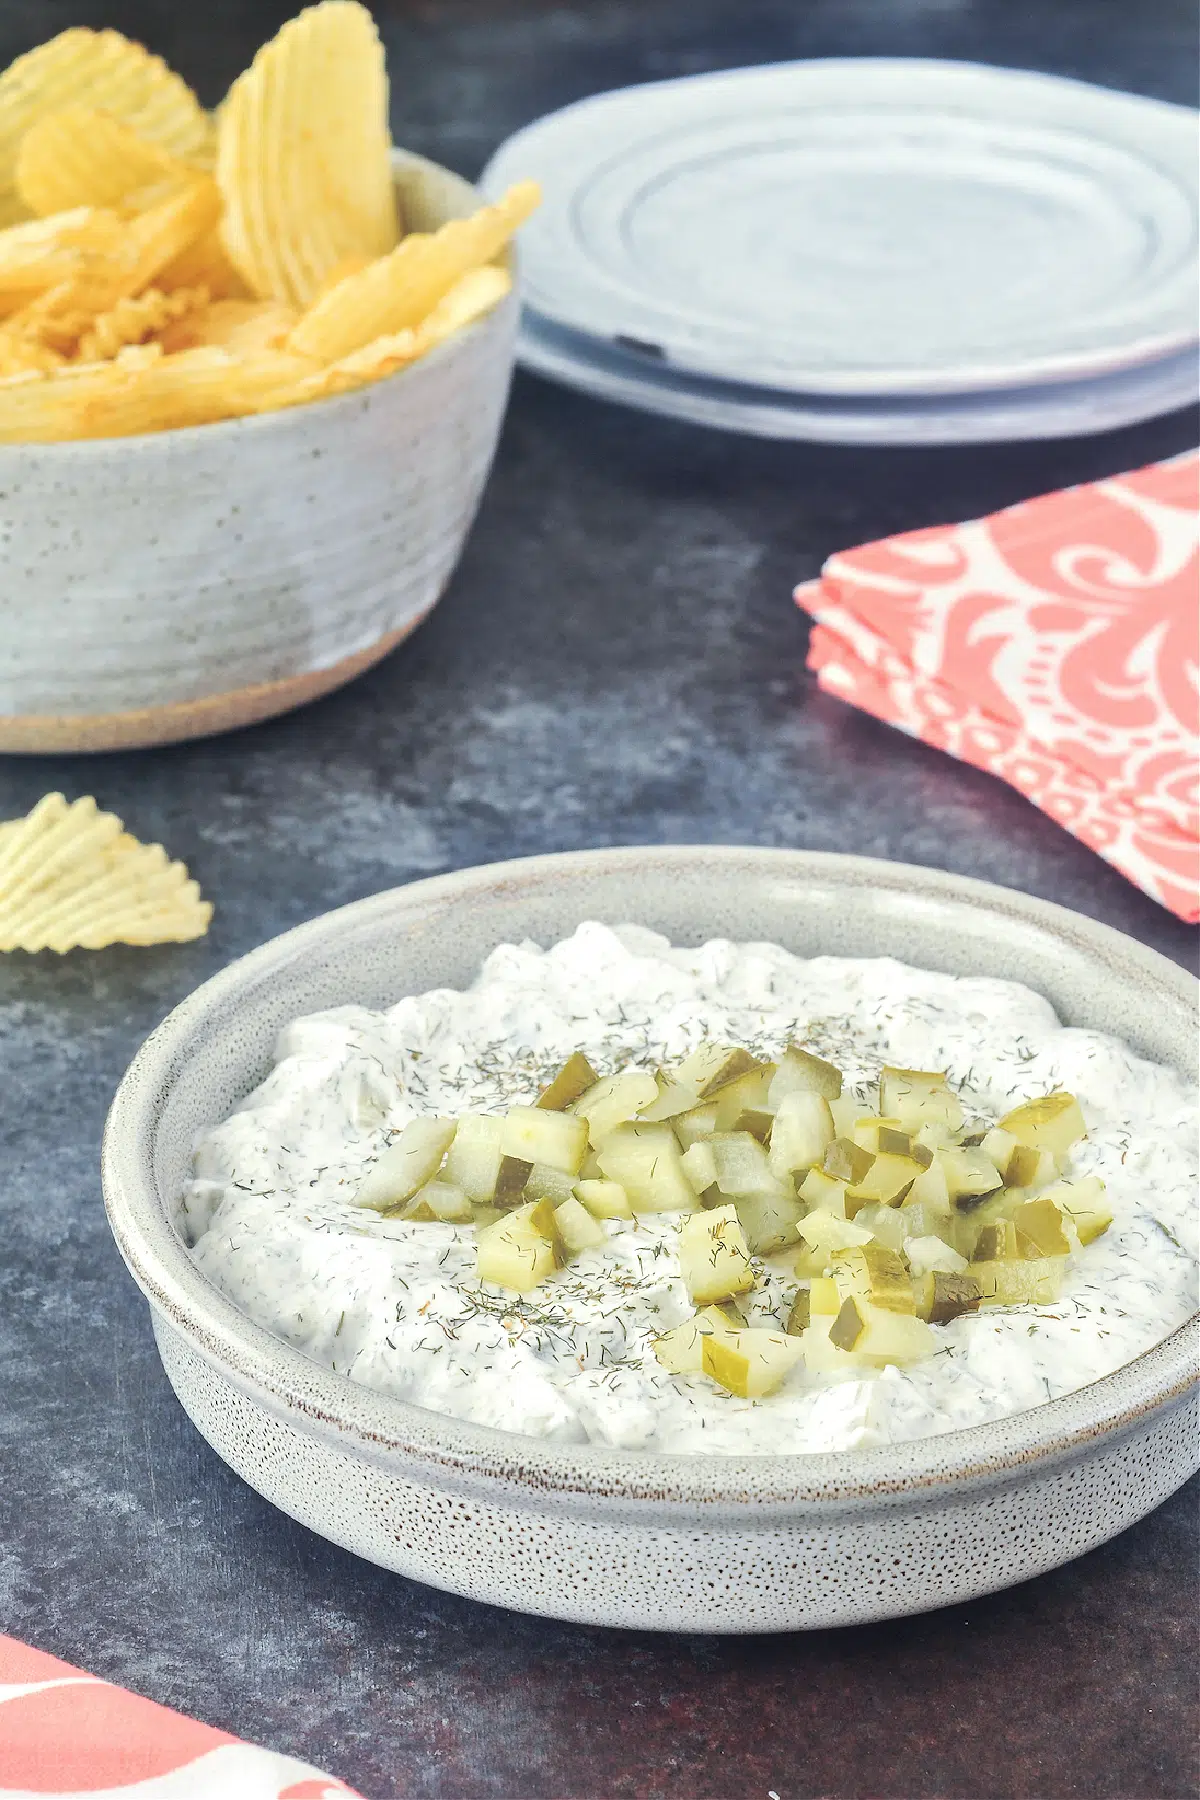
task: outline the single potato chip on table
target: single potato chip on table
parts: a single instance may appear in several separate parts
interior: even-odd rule
[[[90,796],[69,805],[61,793],[46,795],[24,819],[0,826],[0,951],[94,949],[117,943],[141,945],[192,940],[206,933],[213,910],[181,861],[171,862],[162,846],[141,844],[114,814],[101,811]]]

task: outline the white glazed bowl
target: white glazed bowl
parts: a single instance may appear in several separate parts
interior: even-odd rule
[[[529,1612],[592,1623],[680,1630],[756,1632],[849,1623],[914,1612],[994,1590],[1058,1565],[1120,1531],[1170,1495],[1197,1466],[1196,1319],[1115,1374],[1022,1415],[914,1443],[829,1456],[700,1457],[563,1446],[453,1420],[351,1383],[252,1323],[196,1270],[171,1221],[196,1130],[223,1117],[267,1072],[277,1030],[299,1014],[347,1002],[386,1007],[406,993],[467,984],[494,945],[527,937],[548,945],[586,919],[641,922],[693,946],[717,935],[774,941],[799,954],[893,955],[926,968],[1020,979],[1047,995],[1065,1020],[1119,1035],[1142,1053],[1194,1073],[1197,1020],[1194,984],[1182,970],[1119,934],[1041,901],[942,873],[850,857],[745,848],[654,848],[561,854],[438,877],[343,908],[268,943],[202,986],[145,1042],[124,1079],[108,1118],[103,1155],[106,1207],[121,1252],[148,1301],[165,1370],[187,1412],[218,1453],[258,1491],[317,1532],[381,1565],[443,1588]]]
[[[330,691],[377,661],[412,631],[438,600],[461,551],[494,456],[511,377],[519,304],[513,296],[409,369],[354,393],[272,414],[122,439],[0,446],[0,752],[102,750],[176,741],[256,722]],[[408,226],[422,230],[474,210],[480,199],[465,181],[418,156],[396,153],[396,181]]]

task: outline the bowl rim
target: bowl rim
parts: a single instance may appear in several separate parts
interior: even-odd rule
[[[985,882],[913,865],[834,853],[740,846],[678,845],[561,852],[471,867],[394,888],[330,911],[274,937],[210,977],[170,1012],[137,1051],[116,1092],[103,1130],[102,1173],[106,1211],[119,1251],[155,1314],[230,1383],[295,1426],[410,1478],[486,1491],[517,1489],[555,1507],[633,1506],[640,1518],[691,1508],[759,1518],[815,1512],[822,1516],[879,1504],[920,1504],[948,1487],[961,1491],[1027,1478],[1033,1470],[1070,1462],[1147,1424],[1152,1416],[1182,1404],[1196,1384],[1200,1354],[1200,1312],[1121,1368],[1068,1394],[1004,1418],[902,1443],[840,1452],[737,1456],[635,1451],[552,1442],[448,1417],[355,1383],[275,1336],[243,1313],[198,1270],[171,1223],[153,1175],[157,1120],[211,1014],[320,946],[325,950],[372,918],[401,921],[433,906],[600,870],[634,873],[650,862],[679,871],[723,862],[786,878],[871,888],[968,906],[1047,933],[1154,986],[1195,1015],[1198,989],[1187,971],[1119,931],[1052,903]]]
[[[201,436],[205,444],[225,442],[257,432],[269,433],[295,427],[297,416],[308,420],[318,414],[329,419],[364,404],[368,397],[393,390],[392,385],[456,360],[499,319],[511,319],[514,327],[520,303],[516,280],[511,290],[491,311],[461,327],[419,359],[367,384],[339,393],[262,413],[241,414],[204,423],[115,436],[61,440],[32,440],[0,444],[0,467],[35,452],[63,461],[86,461],[101,455],[144,455],[166,444],[189,446]],[[393,147],[391,158],[393,170],[414,166],[454,180],[484,203],[478,189],[458,173],[415,152]]]

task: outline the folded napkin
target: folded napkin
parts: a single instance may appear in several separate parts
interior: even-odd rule
[[[915,531],[833,556],[817,581],[797,587],[796,599],[816,620],[808,656],[822,689],[1007,781],[1158,901],[1191,923],[1200,918],[1200,747],[1198,580],[1200,541],[1200,452],[1041,498],[970,523]]]
[[[0,1634],[0,1798],[14,1800],[59,1800],[84,1794],[132,1800],[338,1800],[354,1791],[296,1759],[263,1750],[86,1674],[60,1660]]]

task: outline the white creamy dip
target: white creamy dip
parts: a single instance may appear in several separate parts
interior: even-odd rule
[[[353,1380],[442,1413],[542,1438],[672,1452],[744,1454],[839,1450],[936,1434],[1023,1410],[1108,1374],[1167,1335],[1197,1308],[1197,1094],[1174,1072],[1141,1060],[1113,1038],[1060,1025],[1047,1000],[1017,983],[923,972],[886,959],[798,958],[773,945],[718,942],[683,951],[647,929],[590,924],[546,952],[532,944],[497,948],[470,989],[408,997],[384,1014],[350,1006],[298,1020],[279,1035],[275,1069],[234,1115],[200,1137],[178,1220],[199,1268],[243,1310],[279,1336]],[[938,1355],[864,1379],[813,1375],[801,1364],[777,1393],[756,1402],[729,1395],[704,1376],[671,1376],[658,1365],[650,1340],[694,1312],[675,1257],[676,1215],[606,1222],[607,1246],[586,1252],[523,1297],[477,1282],[473,1227],[382,1218],[349,1202],[390,1135],[418,1115],[493,1112],[528,1102],[570,1052],[581,1049],[599,1071],[678,1060],[705,1037],[776,1055],[794,1038],[841,1066],[849,1089],[872,1098],[881,1063],[947,1071],[971,1115],[990,1122],[1024,1099],[1064,1087],[1080,1098],[1090,1135],[1072,1154],[1071,1174],[1102,1176],[1115,1220],[1106,1234],[1072,1257],[1060,1301],[970,1313],[936,1328]],[[768,1260],[751,1322],[781,1328],[797,1286],[786,1254]]]

